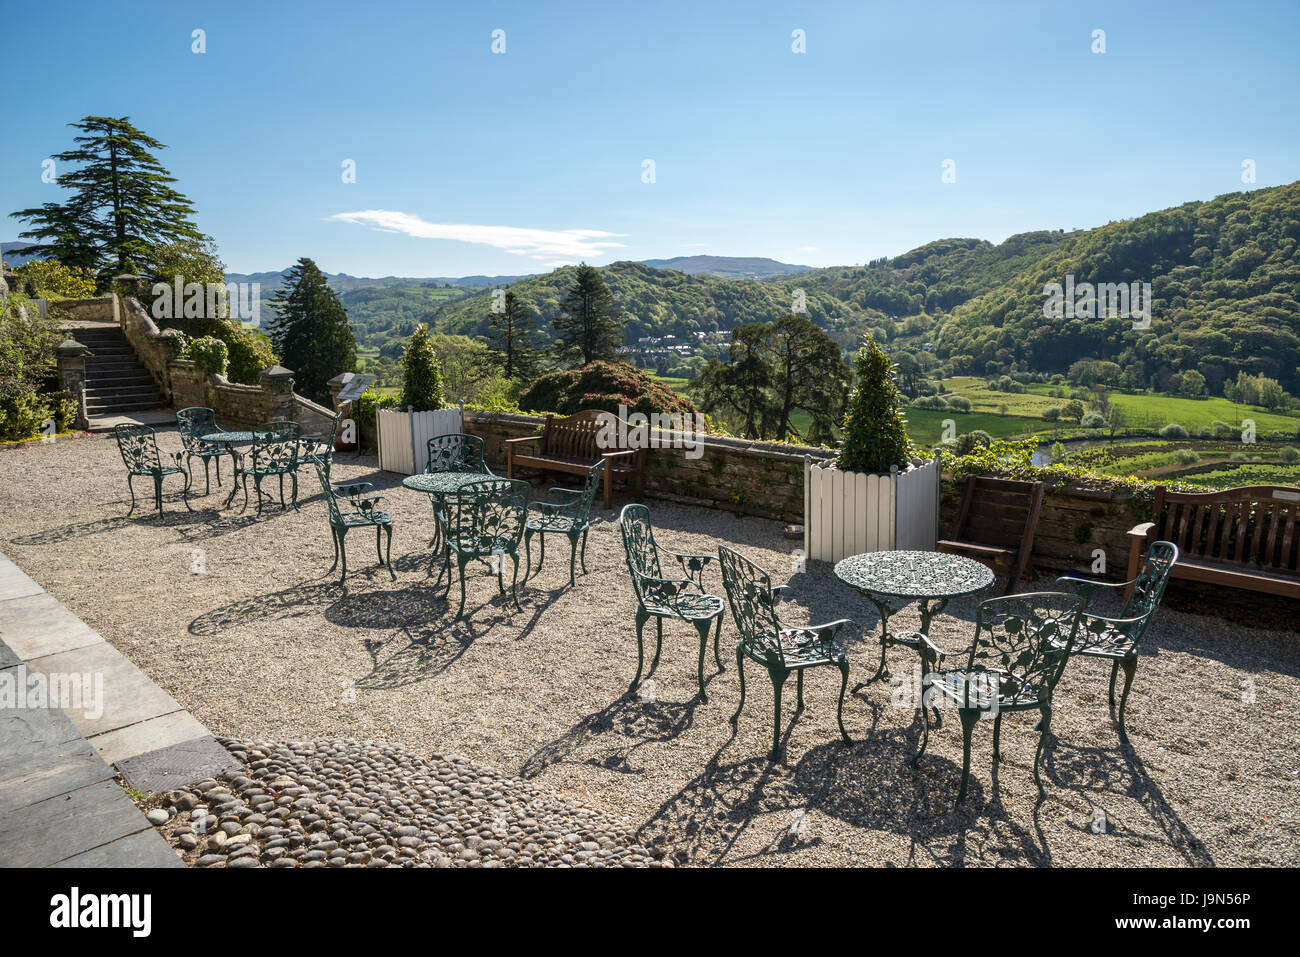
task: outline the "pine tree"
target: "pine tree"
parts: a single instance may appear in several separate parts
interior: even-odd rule
[[[19,252],[38,254],[98,271],[102,281],[118,273],[152,273],[155,247],[180,240],[203,238],[191,218],[194,209],[188,198],[167,184],[176,182],[151,151],[166,147],[131,124],[128,117],[88,116],[70,125],[84,134],[74,137],[75,148],[53,156],[57,164],[80,164],[57,177],[57,185],[72,192],[67,202],[46,204],[10,214],[32,225],[19,236],[39,242]]]
[[[583,263],[578,267],[573,283],[565,290],[560,313],[552,322],[564,352],[580,358],[582,366],[599,359],[612,359],[618,347],[622,345],[622,323],[611,293],[601,278],[596,268]]]
[[[295,387],[298,393],[327,406],[331,400],[326,382],[341,372],[355,371],[355,342],[346,312],[319,269],[311,259],[303,257],[289,270],[281,287],[270,301],[278,314],[267,330],[282,364],[295,372]]]
[[[537,350],[535,343],[535,324],[528,306],[512,292],[506,292],[500,311],[493,310],[489,316],[489,338],[495,351],[501,354],[503,365],[502,372],[506,378],[531,377],[536,370]]]
[[[842,470],[864,473],[885,473],[894,465],[903,467],[907,462],[908,444],[905,421],[900,411],[898,390],[893,378],[890,358],[868,335],[855,361],[857,382],[849,398],[843,429],[843,441],[836,465]]]
[[[420,323],[412,336],[403,358],[404,382],[402,405],[413,407],[415,411],[430,411],[440,409],[444,403],[443,383],[440,364],[425,325]]]

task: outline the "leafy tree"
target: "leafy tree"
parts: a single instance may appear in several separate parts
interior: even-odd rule
[[[44,253],[69,265],[95,269],[103,280],[115,273],[152,272],[157,246],[177,240],[200,239],[189,199],[169,185],[175,181],[151,151],[165,148],[163,144],[135,127],[127,117],[88,116],[70,125],[82,133],[74,138],[75,148],[55,155],[56,163],[76,166],[58,175],[57,184],[72,193],[66,203],[49,203],[10,214],[31,224],[20,236],[38,243],[18,251],[22,254]]]
[[[269,329],[272,342],[283,364],[294,371],[296,388],[300,393],[317,402],[328,405],[331,399],[326,382],[341,372],[356,371],[355,341],[345,311],[316,264],[310,258],[302,257],[288,272],[281,287],[271,301],[278,314]]]
[[[577,370],[563,370],[540,376],[519,399],[520,409],[533,412],[551,412],[568,415],[585,410],[597,410],[618,413],[623,405],[630,412],[694,416],[698,411],[692,402],[629,363],[597,361]]]
[[[1180,381],[1179,392],[1189,396],[1199,396],[1205,392],[1206,377],[1197,370],[1190,369],[1183,372]]]
[[[899,407],[899,393],[893,378],[889,357],[869,336],[859,351],[855,362],[856,384],[849,397],[843,428],[843,441],[836,464],[841,470],[865,473],[888,472],[891,466],[903,467],[907,463],[908,443],[905,421]]]
[[[711,414],[732,418],[742,423],[740,431],[744,437],[763,438],[761,430],[769,404],[769,394],[773,384],[773,371],[766,358],[771,327],[765,323],[747,323],[732,330],[728,363],[715,359],[706,363],[700,374],[691,384],[690,391],[702,407]]]
[[[1079,423],[1085,413],[1085,409],[1083,403],[1077,399],[1070,399],[1062,409],[1061,414],[1064,418],[1071,419]]]
[[[421,324],[416,328],[403,358],[404,377],[401,404],[419,411],[437,410],[444,405],[444,396],[441,370],[434,347],[425,325]]]
[[[833,441],[835,426],[843,418],[848,384],[848,372],[836,342],[804,316],[790,314],[774,322],[768,342],[771,351],[772,381],[771,428],[766,431],[780,441],[793,434],[817,445]],[[806,411],[811,417],[808,435],[802,436],[790,419],[795,411]]]
[[[596,268],[583,263],[578,267],[572,284],[565,290],[558,315],[553,324],[563,350],[580,358],[580,364],[584,366],[595,360],[611,358],[622,343],[622,328],[619,311],[608,288],[602,280]]]
[[[512,292],[506,292],[500,311],[492,311],[489,316],[489,337],[493,347],[502,357],[502,371],[506,378],[514,378],[532,375],[536,369],[537,357],[535,324],[529,307]]]

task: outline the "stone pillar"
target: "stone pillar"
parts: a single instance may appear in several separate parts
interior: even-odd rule
[[[264,370],[260,377],[263,390],[270,396],[270,419],[284,419],[297,422],[297,406],[294,400],[293,381],[293,372],[281,366],[277,365]]]
[[[84,345],[71,338],[63,341],[57,348],[57,361],[59,378],[63,389],[77,404],[75,425],[78,430],[86,430],[89,426],[85,394],[85,358],[91,351]]]

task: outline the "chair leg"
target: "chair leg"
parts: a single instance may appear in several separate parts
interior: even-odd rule
[[[995,762],[1001,760],[1000,743],[1000,728],[1003,715],[999,709],[994,721],[993,744],[993,758]]]
[[[376,546],[377,560],[380,565],[383,565],[383,555],[381,547],[381,536],[382,526],[375,524],[376,538]]]
[[[128,486],[131,498],[131,506],[128,512],[128,516],[133,512],[136,505],[136,501],[133,486],[133,482],[134,474],[128,472]]]
[[[741,647],[738,643],[736,653],[737,665],[737,669],[740,685],[740,699],[735,713],[731,716],[730,721],[734,726],[737,722],[744,704],[745,694],[745,678],[743,668],[743,652]]]
[[[340,580],[341,585],[346,578],[347,569],[346,562],[345,536],[346,532],[346,528],[340,528],[338,531],[338,544],[342,565]]]
[[[704,680],[704,662],[708,645],[709,632],[712,624],[709,619],[694,622],[699,634],[700,642],[697,673],[701,702],[708,703]]]
[[[961,781],[956,802],[959,806],[965,803],[970,769],[971,747],[971,738],[973,730],[979,719],[981,712],[977,709],[963,709],[959,711],[963,732],[963,767]]]
[[[205,455],[202,459],[205,469],[205,496],[210,494],[210,461]],[[218,469],[219,467],[219,459],[218,461]]]
[[[587,539],[588,529],[585,527],[582,533],[580,555],[580,563],[584,576],[589,572],[585,563],[585,554]]]
[[[391,578],[395,581],[396,577],[391,562],[391,546],[393,527],[391,523],[385,526],[386,536],[386,547],[385,564],[387,564]]]
[[[518,610],[522,610],[519,600],[517,587],[519,563],[517,553],[511,552],[512,566],[512,583],[511,594],[515,605]]]
[[[338,566],[339,560],[339,539],[338,532],[331,523],[331,535],[334,552],[334,559],[332,564],[326,574],[332,573],[334,569]]]
[[[1048,703],[1041,705],[1040,736],[1035,755],[1034,766],[1034,778],[1038,788],[1040,801],[1046,798],[1047,794],[1040,777],[1040,761],[1046,738],[1050,730],[1052,711],[1052,706]]]
[[[464,610],[466,595],[466,571],[467,557],[458,555],[458,566],[460,585],[460,602],[456,618],[458,620],[462,617]]]
[[[788,670],[780,668],[769,668],[769,674],[773,684],[774,706],[773,742],[769,760],[775,762],[779,760],[780,756],[781,703],[782,689],[784,682],[788,676]]]
[[[725,667],[720,656],[719,648],[720,634],[723,618],[726,613],[720,613],[717,618],[716,626],[714,632],[714,638],[713,645],[715,661],[718,668],[719,672],[725,672]]]
[[[161,474],[153,475],[155,487],[155,503],[159,516],[163,515],[162,502],[162,478]]]
[[[839,667],[841,672],[841,686],[838,698],[837,711],[837,720],[843,738],[846,745],[851,745],[852,741],[845,728],[843,721],[843,706],[845,694],[847,687],[849,668],[847,658],[839,663]]]
[[[525,555],[525,567],[524,582],[526,583],[531,572],[531,539],[533,534],[532,530],[526,527],[524,533]]]
[[[1109,705],[1113,713],[1115,706],[1115,689],[1116,679],[1119,667],[1119,659],[1112,659],[1112,668],[1109,685]]]
[[[278,476],[279,492],[279,497],[281,506],[284,507],[285,503],[284,496],[284,473],[280,473]]]
[[[1119,663],[1125,673],[1125,679],[1119,707],[1118,717],[1119,733],[1121,740],[1127,742],[1127,734],[1125,724],[1126,705],[1137,668],[1137,657],[1125,658]]]
[[[300,510],[298,499],[298,477],[296,472],[291,473],[291,502],[295,510]]]
[[[260,488],[260,485],[262,477],[261,475],[254,475],[255,492],[257,497],[257,516],[260,517],[263,506],[263,495]]]
[[[192,512],[193,510],[188,501],[188,494],[190,490],[192,482],[191,478],[188,473],[184,473],[185,482],[183,486],[182,493],[183,504],[185,505],[186,509]]]
[[[804,710],[803,690],[804,680],[804,668],[797,671],[797,697],[796,712]]]
[[[656,616],[656,648],[650,668],[650,673],[654,673],[657,668],[661,652],[663,631],[663,618]]]
[[[579,535],[575,533],[570,533],[569,536],[571,546],[570,565],[570,587],[575,587],[576,583],[575,576],[575,564],[578,546]]]
[[[636,674],[629,687],[629,693],[634,692],[640,683],[643,667],[643,627],[650,615],[639,606],[636,615],[636,625],[638,664]]]

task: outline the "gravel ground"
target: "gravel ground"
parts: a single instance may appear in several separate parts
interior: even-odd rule
[[[632,596],[614,512],[602,512],[588,545],[589,574],[567,588],[567,555],[555,546],[542,573],[521,590],[522,612],[500,597],[485,568],[471,570],[466,618],[459,623],[428,573],[431,509],[368,459],[337,456],[336,477],[375,481],[397,522],[393,546],[397,582],[376,565],[368,537],[352,533],[347,587],[325,574],[333,557],[323,503],[307,472],[301,511],[220,509],[222,493],[196,497],[191,515],[174,495],[161,522],[147,510],[127,519],[126,478],[111,437],[93,437],[0,451],[0,549],[113,643],[217,734],[246,741],[383,740],[419,756],[456,752],[626,821],[631,840],[678,864],[909,865],[1300,865],[1300,651],[1296,635],[1163,608],[1148,635],[1129,708],[1130,749],[1120,748],[1106,705],[1107,666],[1093,660],[1072,661],[1060,687],[1043,770],[1050,798],[1035,809],[1033,716],[1009,715],[1003,730],[1004,760],[993,771],[990,728],[977,728],[967,807],[953,811],[962,751],[955,719],[933,734],[919,769],[910,765],[921,735],[916,710],[895,705],[896,690],[876,683],[845,700],[845,721],[855,744],[841,745],[834,720],[838,672],[810,672],[804,712],[786,711],[783,761],[769,765],[771,691],[764,673],[749,667],[749,695],[737,730],[727,720],[739,700],[733,658],[724,648],[725,672],[708,669],[709,704],[695,697],[695,638],[668,626],[652,700],[625,694],[636,663]],[[853,617],[871,634],[877,615],[818,562],[796,574],[779,524],[707,510],[651,503],[661,544],[681,551],[713,551],[718,540],[734,544],[792,585],[784,613],[791,622]],[[938,643],[956,647],[968,637],[974,602],[958,601],[933,626]],[[871,675],[878,654],[869,641],[849,647],[853,682]],[[901,648],[890,655],[894,673],[908,676],[915,661]],[[915,627],[916,614],[904,611],[897,625]],[[735,645],[729,621],[723,643]]]

